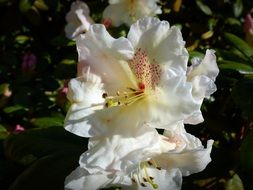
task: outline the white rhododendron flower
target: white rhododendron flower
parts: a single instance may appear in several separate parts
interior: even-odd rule
[[[170,27],[168,22],[159,20],[155,18],[145,18],[138,21],[131,26],[127,39],[122,37],[118,39],[112,38],[106,30],[104,26],[99,24],[92,25],[89,31],[84,35],[80,35],[76,42],[79,55],[79,74],[85,73],[87,69],[101,80],[101,85],[97,84],[91,87],[95,89],[88,106],[83,103],[87,100],[86,90],[87,86],[85,82],[74,80],[69,84],[70,92],[69,99],[73,103],[67,115],[65,125],[66,129],[73,132],[76,131],[87,137],[94,136],[96,126],[102,129],[97,131],[104,131],[108,125],[111,128],[120,126],[122,130],[127,130],[131,127],[135,127],[147,123],[156,128],[168,129],[170,125],[188,118],[194,113],[199,111],[202,102],[195,100],[192,94],[192,83],[187,80],[187,71],[188,53],[184,46],[185,45],[180,30],[176,27]],[[78,100],[73,99],[71,93],[73,90],[76,96],[80,96]]]
[[[113,140],[109,138],[97,138],[95,145],[92,139],[90,149],[82,155],[79,162],[80,166],[75,170],[66,178],[65,185],[66,189],[75,189],[75,190],[87,188],[91,189],[99,189],[111,186],[119,186],[125,189],[133,188],[134,189],[167,189],[176,190],[181,188],[182,176],[187,176],[193,173],[202,171],[211,160],[210,156],[213,140],[208,140],[206,150],[202,145],[200,140],[186,132],[181,121],[171,130],[165,131],[164,135],[160,135],[156,132],[158,136],[156,143],[151,143],[154,149],[140,149],[136,152],[132,152],[134,144],[126,142],[125,138],[120,139],[116,137]],[[118,161],[118,165],[128,166],[127,172],[122,172],[119,167],[113,167]],[[144,142],[137,142],[145,139],[136,139],[137,146]],[[123,153],[125,149],[128,149],[128,154],[124,155]],[[146,142],[151,138],[143,134],[142,136],[146,136]],[[147,130],[156,130],[145,126]],[[126,144],[122,147],[121,140]],[[125,163],[117,160],[125,160]],[[142,131],[141,133],[146,133]],[[127,164],[127,159],[129,160]]]
[[[111,20],[112,25],[117,26],[119,26],[124,23],[125,24],[129,26],[139,19],[146,16],[154,16],[158,14],[161,14],[162,12],[161,8],[157,5],[158,0],[109,0],[109,6],[104,10],[103,14],[103,18],[109,20],[107,19]]]
[[[66,18],[67,24],[65,27],[65,29],[66,37],[70,39],[74,39],[80,34],[87,31],[89,29],[90,25],[94,23],[94,22],[90,16],[89,17],[90,12],[89,8],[87,4],[81,1],[77,0],[71,4],[71,8],[70,12],[67,13]]]
[[[200,108],[204,97],[209,96],[215,89],[214,81],[217,73],[216,59],[213,50],[208,50],[203,60],[193,60],[193,65],[187,69],[188,55],[180,30],[176,27],[170,27],[169,22],[147,17],[139,20],[131,26],[127,38],[113,39],[102,24],[92,25],[88,31],[77,38],[77,48],[79,56],[78,78],[70,80],[68,94],[71,105],[65,120],[65,129],[77,135],[90,138],[88,151],[82,154],[79,161],[80,166],[66,178],[66,189],[81,189],[89,187],[95,189],[111,186],[135,186],[139,188],[180,189],[182,180],[181,175],[187,175],[203,170],[210,161],[210,154],[213,141],[208,141],[207,148],[204,148],[199,140],[184,131],[183,123],[199,123]],[[159,135],[156,128],[165,129],[164,135]]]

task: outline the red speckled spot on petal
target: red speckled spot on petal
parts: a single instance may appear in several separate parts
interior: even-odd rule
[[[138,48],[135,54],[133,59],[129,61],[129,63],[130,67],[134,73],[136,77],[139,81],[139,88],[142,90],[144,90],[144,88],[153,88],[157,85],[160,80],[161,74],[161,69],[159,65],[154,59],[152,60],[150,60],[146,53],[146,52],[139,48]]]

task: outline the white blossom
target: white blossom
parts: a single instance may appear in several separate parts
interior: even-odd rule
[[[112,25],[117,26],[119,26],[124,23],[125,24],[129,26],[139,19],[146,16],[154,16],[157,14],[161,14],[162,12],[160,6],[157,5],[158,0],[109,0],[109,4],[106,8],[103,13],[103,18],[108,20],[109,18],[111,21]]]
[[[192,83],[188,81],[186,73],[187,69],[188,53],[184,46],[184,42],[180,31],[177,27],[170,27],[168,22],[159,20],[154,18],[144,18],[131,26],[127,39],[122,37],[117,40],[111,37],[103,25],[96,24],[91,26],[90,30],[84,35],[80,35],[77,39],[77,47],[79,55],[79,73],[81,77],[88,69],[91,74],[96,75],[101,84],[94,85],[96,95],[92,95],[93,101],[87,100],[88,105],[84,104],[85,99],[75,100],[70,96],[84,96],[87,86],[85,81],[79,81],[78,85],[83,87],[81,88],[75,87],[77,82],[70,82],[69,89],[75,88],[74,93],[68,96],[72,104],[66,118],[65,127],[72,132],[79,131],[86,137],[94,136],[92,130],[98,127],[102,131],[106,130],[107,126],[114,127],[120,126],[122,130],[148,123],[157,128],[167,129],[170,125],[188,118],[194,113],[200,111],[201,102],[195,100],[192,94]],[[73,81],[77,81],[79,79],[73,79]]]
[[[87,4],[81,1],[77,0],[71,4],[71,10],[67,13],[66,18],[67,24],[65,27],[65,29],[66,37],[70,39],[74,39],[80,34],[87,31],[89,29],[90,25],[94,23],[94,22],[90,16],[89,17],[90,12],[89,8]]]
[[[85,188],[92,189],[99,189],[112,186],[121,187],[124,189],[162,189],[174,190],[181,189],[182,175],[187,176],[193,173],[199,172],[203,170],[211,160],[210,155],[213,141],[209,140],[207,143],[207,148],[204,148],[199,139],[187,133],[184,128],[182,123],[178,123],[172,130],[165,131],[164,135],[160,135],[156,132],[159,137],[155,142],[150,143],[153,147],[148,148],[149,138],[154,139],[152,136],[147,136],[144,131],[142,131],[140,137],[146,139],[146,147],[143,149],[137,146],[144,144],[145,140],[138,138],[132,140],[116,137],[109,138],[109,137],[95,139],[96,143],[91,145],[90,149],[80,157],[80,166],[67,177],[65,183],[65,188],[76,190]],[[146,126],[146,130],[151,130],[148,133],[155,129]],[[138,147],[136,152],[133,147]]]

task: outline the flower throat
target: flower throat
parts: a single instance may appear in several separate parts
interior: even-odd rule
[[[161,77],[161,69],[159,65],[153,58],[152,62],[147,55],[147,53],[140,48],[138,48],[133,58],[128,63],[136,78],[138,85],[138,89],[133,88],[129,87],[128,86],[127,91],[121,92],[117,92],[115,96],[108,96],[107,92],[102,94],[103,98],[107,101],[105,101],[105,107],[111,107],[116,106],[129,105],[139,100],[144,98],[147,94],[146,91],[153,91],[159,82]]]

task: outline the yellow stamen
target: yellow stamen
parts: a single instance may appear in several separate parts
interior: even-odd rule
[[[145,95],[143,90],[136,90],[132,88],[127,88],[132,91],[128,92],[123,92],[123,96],[122,93],[119,92],[119,90],[116,94],[116,96],[108,96],[107,93],[103,93],[102,97],[106,100],[105,107],[110,108],[108,107],[118,106],[129,105],[143,98],[144,96]]]

